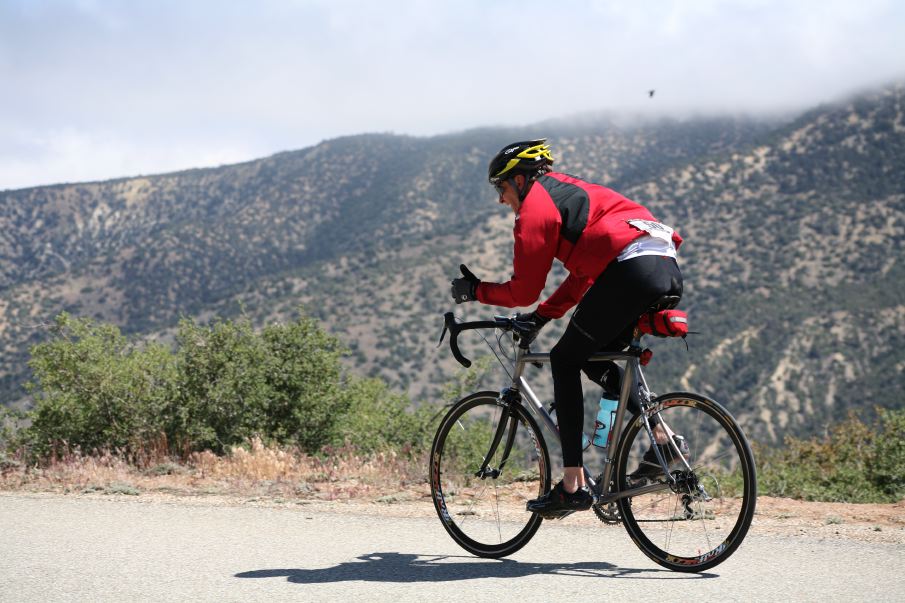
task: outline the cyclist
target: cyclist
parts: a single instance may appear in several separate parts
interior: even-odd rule
[[[683,240],[671,227],[659,223],[646,208],[609,189],[566,174],[552,171],[553,157],[545,138],[512,143],[499,151],[488,164],[488,179],[498,192],[498,201],[515,213],[513,275],[506,283],[483,282],[461,264],[462,276],[452,281],[451,293],[456,303],[472,301],[503,307],[526,307],[538,300],[554,258],[563,263],[569,274],[554,293],[533,311],[516,317],[533,325],[532,338],[549,320],[559,318],[577,304],[565,332],[550,353],[564,468],[564,478],[547,494],[528,502],[527,509],[547,517],[559,517],[570,512],[589,509],[594,500],[584,481],[582,452],[583,398],[580,374],[583,368],[592,379],[612,389],[612,379],[607,378],[599,366],[595,373],[587,359],[595,352],[625,349],[639,316],[664,295],[682,296],[683,280],[676,259],[676,250]],[[655,431],[658,444],[665,444],[667,436],[659,426]],[[634,473],[644,474],[644,466]]]

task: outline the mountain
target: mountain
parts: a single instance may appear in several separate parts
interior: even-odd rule
[[[380,376],[428,404],[456,367],[445,350],[434,350],[442,312],[450,309],[449,282],[463,261],[483,279],[505,280],[510,270],[512,214],[498,204],[486,180],[486,161],[507,141],[549,135],[560,169],[608,185],[649,206],[658,218],[677,227],[687,241],[679,252],[687,286],[683,304],[700,334],[689,338],[690,351],[673,341],[652,341],[656,356],[650,372],[658,390],[692,387],[725,402],[757,439],[776,440],[786,433],[812,433],[849,410],[904,406],[905,316],[902,253],[905,206],[905,87],[899,85],[837,105],[818,108],[787,122],[740,119],[659,120],[625,125],[602,118],[548,122],[522,131],[488,128],[426,139],[380,134],[349,137],[239,165],[138,178],[0,192],[0,339],[5,351],[0,368],[5,401],[21,400],[28,347],[46,335],[42,325],[62,309],[120,324],[129,333],[164,338],[182,314],[201,319],[243,312],[259,322],[288,318],[300,303],[351,347],[350,370]],[[469,320],[489,316],[494,310],[473,304],[454,308]],[[562,323],[549,327],[538,345],[551,344]],[[487,377],[487,387],[499,386],[500,371]],[[547,282],[551,291],[563,274],[560,269]],[[470,355],[487,354],[471,344]]]

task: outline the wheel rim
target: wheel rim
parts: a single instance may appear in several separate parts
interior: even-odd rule
[[[459,544],[475,554],[501,556],[522,547],[541,524],[541,518],[525,511],[525,503],[545,492],[549,486],[549,470],[545,446],[536,431],[536,425],[522,412],[515,412],[516,433],[508,459],[497,476],[481,478],[475,475],[481,466],[499,422],[506,414],[494,398],[481,398],[458,406],[447,416],[439,431],[432,451],[431,466],[431,486],[436,509],[447,530]],[[505,437],[487,466],[491,469],[499,469],[505,445]],[[513,424],[509,418],[507,432]]]
[[[744,438],[727,412],[715,403],[690,397],[680,397],[658,401],[660,417],[674,432],[684,437],[688,447],[686,457],[691,467],[690,472],[674,452],[669,457],[671,474],[677,479],[677,485],[619,502],[627,529],[646,554],[659,563],[678,569],[700,570],[724,561],[737,547],[750,525],[756,494],[753,460]],[[638,419],[629,427],[621,450],[619,472],[622,477],[621,489],[630,487],[625,475],[634,471],[643,463],[643,456],[649,447],[649,440]],[[650,481],[665,484],[666,480],[660,475]]]

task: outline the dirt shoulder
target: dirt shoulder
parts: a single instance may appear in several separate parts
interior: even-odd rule
[[[297,509],[317,513],[351,514],[371,516],[433,518],[435,514],[428,488],[417,486],[340,498],[318,491],[291,495],[214,493],[195,490],[138,491],[126,492],[121,489],[69,491],[40,491],[32,488],[0,490],[0,496],[18,496],[49,497],[72,496],[89,499],[117,500],[156,504],[175,504],[193,506],[250,506]],[[802,537],[824,540],[852,540],[872,543],[905,544],[905,500],[895,504],[855,504],[812,502],[760,496],[750,534],[791,538]],[[561,521],[565,526],[599,525],[599,520],[591,513],[573,515]],[[511,512],[515,514],[521,510],[513,508]]]
[[[0,495],[61,496],[128,500],[151,504],[259,506],[305,509],[314,512],[403,517],[436,517],[429,490],[423,474],[424,460],[398,457],[394,452],[362,458],[342,451],[324,458],[301,455],[253,442],[249,450],[238,448],[222,458],[207,452],[194,455],[190,464],[179,464],[165,460],[145,464],[143,470],[115,456],[66,458],[41,469],[17,463],[0,463]],[[860,504],[809,502],[781,498],[759,497],[751,534],[828,539],[849,539],[867,542],[905,544],[905,499],[894,504]],[[593,513],[580,513],[561,520],[564,525],[590,525],[600,523]],[[524,502],[503,503],[499,511],[517,520],[524,516]]]

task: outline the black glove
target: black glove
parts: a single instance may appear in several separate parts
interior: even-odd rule
[[[463,263],[460,267],[463,277],[455,279],[451,281],[451,295],[457,304],[476,300],[476,290],[481,281],[472,273],[468,269]]]
[[[534,340],[539,332],[551,319],[543,316],[534,311],[529,313],[520,313],[516,315],[515,320],[531,327],[531,331],[522,335],[527,344]]]

